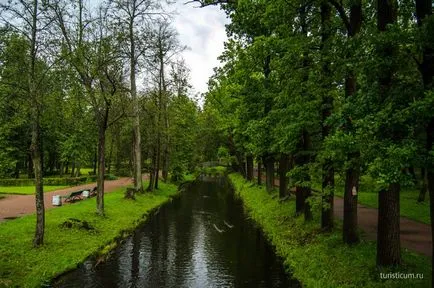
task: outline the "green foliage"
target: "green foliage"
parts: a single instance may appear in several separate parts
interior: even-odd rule
[[[275,247],[277,254],[283,258],[291,274],[302,283],[304,287],[422,287],[429,286],[431,277],[430,268],[430,259],[408,252],[403,252],[403,260],[405,264],[397,270],[391,268],[379,270],[375,265],[376,246],[374,242],[368,241],[363,241],[359,244],[352,246],[348,246],[342,243],[340,231],[336,230],[329,234],[320,233],[318,224],[319,214],[314,212],[314,221],[307,223],[300,217],[295,217],[295,201],[292,197],[289,201],[280,203],[262,187],[247,183],[240,175],[230,174],[236,193],[242,200],[250,217],[260,226]],[[380,272],[420,273],[424,274],[424,280],[409,279],[405,280],[380,280]]]
[[[154,193],[135,196],[137,201],[131,201],[124,199],[124,189],[105,195],[106,215],[102,218],[95,213],[95,198],[86,200],[73,204],[50,210],[46,212],[46,224],[45,245],[39,248],[32,248],[32,239],[34,232],[35,215],[31,215],[5,222],[0,224],[0,254],[3,258],[0,262],[0,286],[13,287],[39,287],[65,271],[73,269],[80,263],[90,256],[108,252],[114,247],[113,243],[120,237],[125,237],[147,218],[148,213],[152,210],[166,202],[177,193],[177,187],[173,185],[162,183],[161,189]],[[74,218],[88,221],[95,228],[95,232],[78,229],[64,229],[59,226],[69,218]]]

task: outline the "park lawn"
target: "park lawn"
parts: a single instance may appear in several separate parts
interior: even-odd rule
[[[55,209],[51,209],[46,212],[46,224],[45,243],[42,248],[32,248],[32,239],[34,235],[35,215],[30,215],[6,222],[0,223],[0,287],[39,287],[49,283],[52,279],[66,271],[73,269],[91,255],[98,255],[102,253],[106,253],[116,246],[114,240],[127,235],[136,228],[138,224],[145,220],[151,210],[161,205],[177,194],[177,185],[162,183],[158,191],[137,196],[135,201],[123,199],[125,188],[105,195],[105,217],[97,216],[96,211],[96,198],[86,200],[70,205],[63,206]],[[75,218],[88,221],[94,227],[96,231],[89,231],[77,229],[60,228],[61,224],[69,218]]]
[[[400,215],[416,221],[418,221],[426,224],[430,224],[429,197],[428,193],[427,193],[425,201],[421,203],[417,202],[419,191],[414,187],[402,187],[400,194]],[[360,186],[360,190],[358,196],[358,202],[365,206],[374,208],[378,208],[378,191],[369,176],[363,176],[361,180]],[[344,189],[343,185],[339,184],[335,192],[335,196],[343,197]]]
[[[283,258],[286,266],[292,275],[302,283],[304,287],[430,287],[431,279],[431,263],[430,258],[406,251],[402,253],[403,263],[402,267],[379,270],[376,266],[376,243],[372,241],[364,241],[351,247],[342,243],[342,222],[336,222],[336,229],[330,233],[322,233],[320,229],[320,217],[318,209],[314,209],[314,220],[306,224],[303,217],[295,217],[295,200],[293,196],[287,201],[280,204],[273,196],[276,192],[270,194],[265,191],[264,187],[258,186],[250,182],[246,182],[240,175],[230,173],[230,178],[234,186],[236,193],[242,200],[248,214],[262,229],[269,240],[275,247],[277,254]],[[380,272],[421,273],[425,276],[421,281],[413,279],[385,280],[380,280]]]
[[[8,187],[0,187],[0,194],[8,194],[27,195],[31,195],[35,194],[35,186],[12,186]],[[71,187],[69,186],[44,186],[44,192],[49,192],[66,188]]]

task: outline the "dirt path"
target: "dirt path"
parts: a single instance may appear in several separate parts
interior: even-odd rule
[[[400,231],[401,247],[411,250],[430,257],[432,256],[432,241],[430,225],[412,220],[405,217],[400,217]],[[368,207],[358,204],[358,224],[360,229],[363,230],[365,238],[371,240],[377,240],[378,209]],[[343,199],[339,197],[334,197],[334,216],[342,220],[343,218]],[[275,186],[279,187],[279,180],[275,178]],[[257,174],[255,170],[255,178]],[[263,183],[265,183],[265,177]]]
[[[35,195],[8,195],[7,197],[0,200],[0,222],[5,220],[22,216],[28,214],[35,213],[36,210],[35,205]],[[50,209],[54,207],[52,204],[52,195],[59,195],[63,196],[75,191],[87,189],[91,189],[96,186],[96,183],[91,183],[89,184],[81,185],[54,191],[45,193],[44,194],[45,210]],[[119,188],[132,184],[131,178],[121,178],[117,180],[105,181],[104,185],[105,193],[113,192]]]

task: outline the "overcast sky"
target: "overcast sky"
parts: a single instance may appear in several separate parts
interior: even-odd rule
[[[177,0],[175,7],[177,13],[173,23],[179,34],[180,41],[183,45],[187,45],[189,49],[183,52],[183,57],[191,70],[191,82],[196,92],[202,93],[207,91],[207,83],[209,78],[213,73],[213,68],[219,65],[217,58],[223,51],[224,43],[227,39],[225,31],[225,26],[229,21],[226,17],[225,13],[218,6],[214,6],[203,8],[196,8],[198,4],[193,4],[183,5],[188,0]]]

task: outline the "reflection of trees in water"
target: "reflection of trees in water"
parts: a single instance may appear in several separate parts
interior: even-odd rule
[[[199,181],[194,184],[176,200],[162,207],[157,215],[152,216],[148,223],[139,229],[118,248],[112,258],[106,263],[102,263],[93,271],[87,268],[77,271],[76,276],[70,278],[73,287],[98,287],[102,285],[113,287],[115,282],[120,287],[189,287],[256,286],[260,283],[266,287],[288,286],[283,267],[265,241],[263,236],[246,217],[243,213],[242,202],[234,198],[231,186],[227,179],[222,177],[209,181]],[[226,232],[218,233],[213,227],[214,223]],[[225,225],[224,220],[231,226]],[[76,282],[88,284],[80,285]]]

